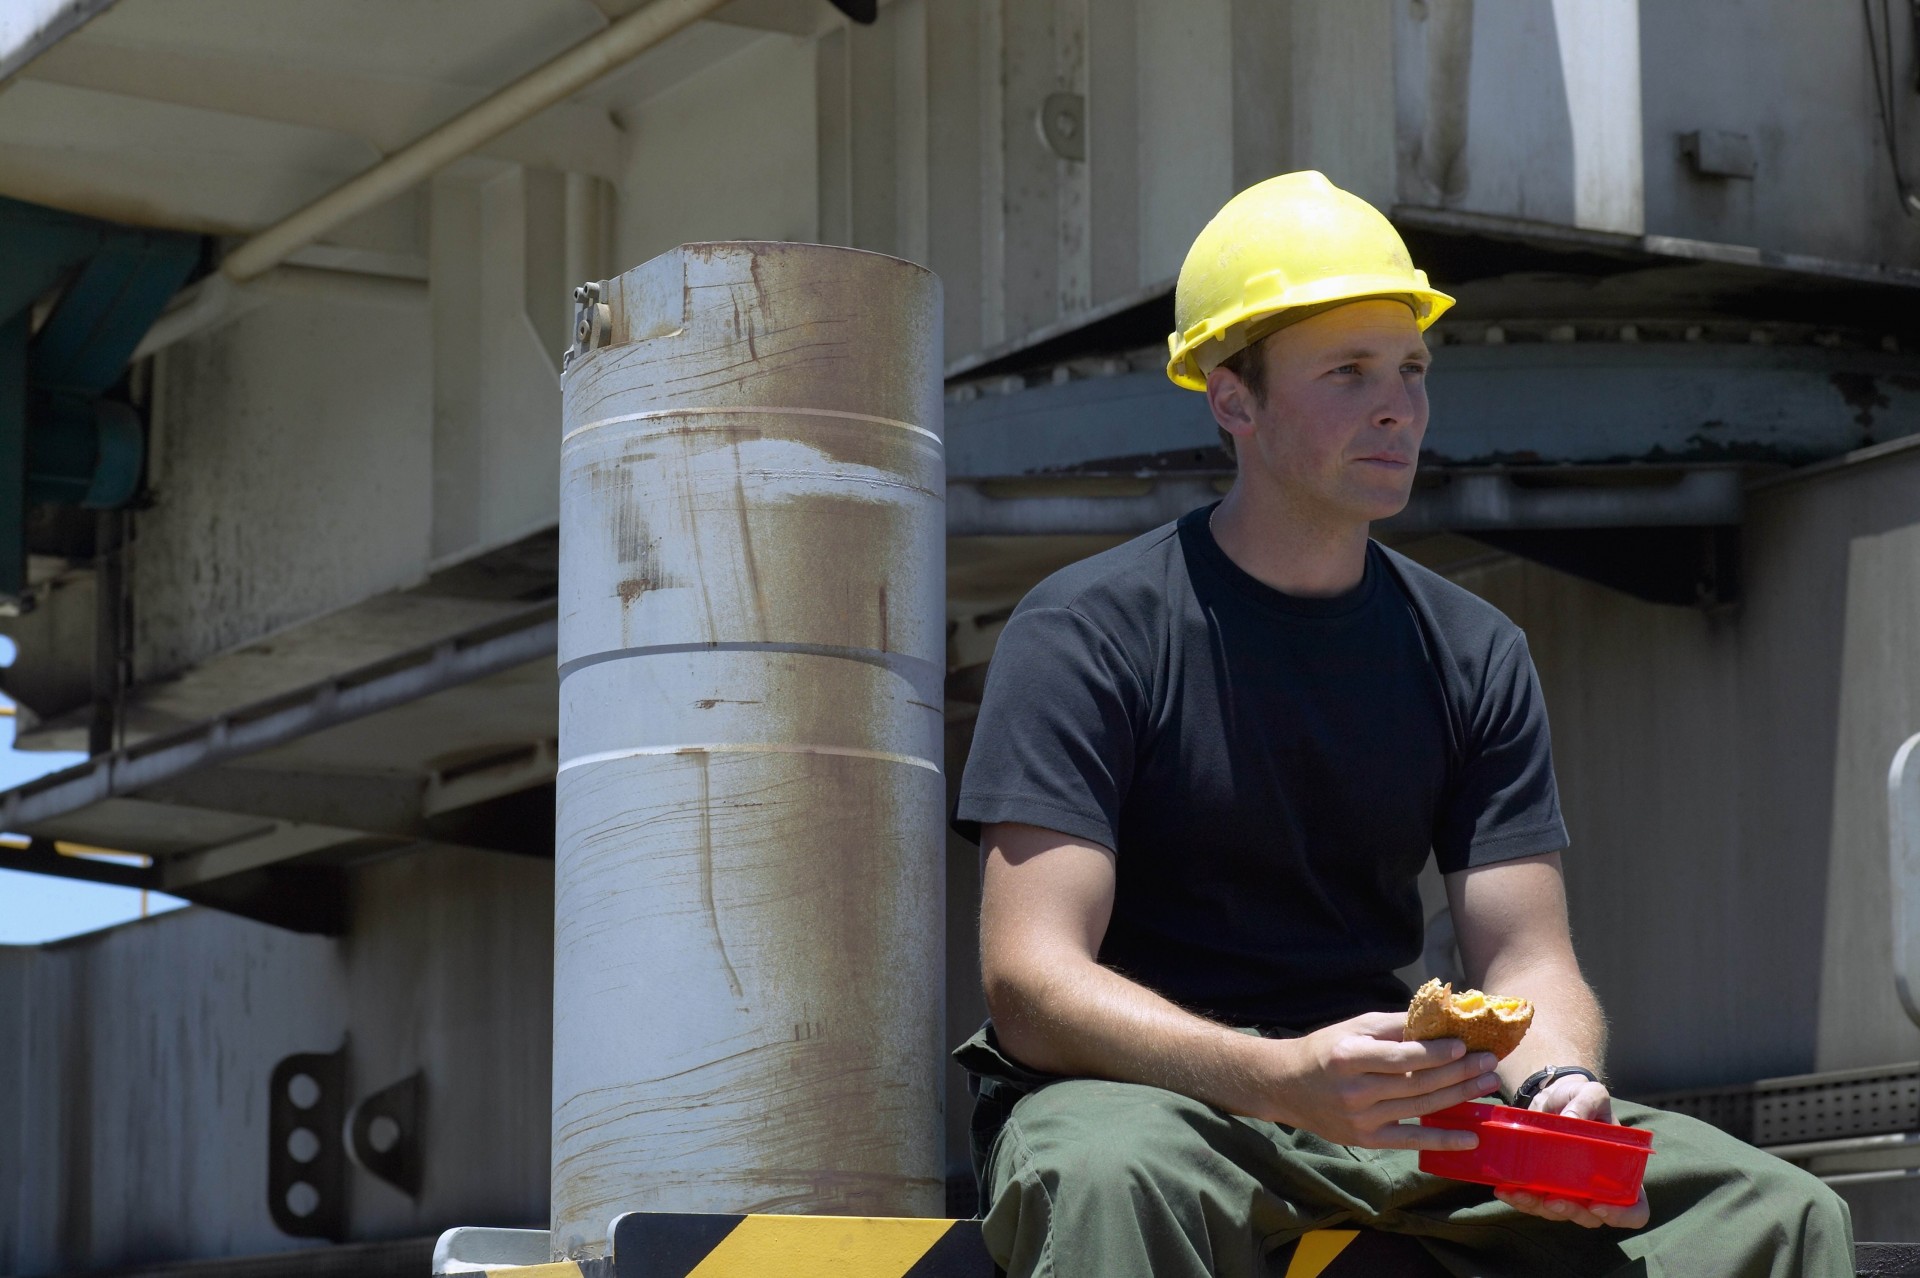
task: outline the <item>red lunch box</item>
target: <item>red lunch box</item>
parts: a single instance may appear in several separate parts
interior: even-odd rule
[[[1440,1176],[1585,1203],[1631,1205],[1637,1201],[1653,1139],[1650,1131],[1493,1104],[1465,1102],[1422,1117],[1421,1125],[1476,1132],[1479,1147],[1463,1151],[1422,1150],[1419,1157],[1420,1170]]]

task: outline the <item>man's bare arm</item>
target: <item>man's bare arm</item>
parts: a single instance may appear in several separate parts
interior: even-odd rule
[[[1553,1065],[1579,1065],[1603,1073],[1606,1029],[1599,1005],[1580,971],[1572,946],[1559,854],[1550,854],[1494,864],[1448,875],[1445,881],[1468,983],[1492,992],[1526,998],[1535,1005],[1535,1021],[1521,1045],[1501,1063],[1499,1072],[1510,1090],[1539,1069]]]
[[[1180,1092],[1228,1111],[1300,1127],[1341,1143],[1383,1148],[1463,1148],[1473,1143],[1468,1134],[1398,1124],[1402,1120],[1485,1094],[1493,1087],[1491,1055],[1466,1053],[1457,1039],[1425,1044],[1400,1041],[1404,1018],[1395,1013],[1372,1013],[1293,1041],[1248,1036],[1195,1015],[1098,963],[1097,955],[1112,913],[1115,876],[1111,851],[1037,826],[998,824],[986,827],[981,934],[984,989],[1000,1043],[1024,1064],[1051,1073],[1149,1084]]]
[[[1580,1065],[1601,1074],[1604,1064],[1605,1026],[1599,1005],[1578,967],[1571,941],[1559,855],[1552,854],[1496,864],[1447,875],[1446,883],[1462,957],[1470,981],[1481,988],[1530,1000],[1536,1009],[1533,1025],[1520,1047],[1502,1062],[1500,1074],[1511,1090],[1536,1071],[1551,1065]],[[1522,1191],[1501,1188],[1496,1195],[1515,1209],[1548,1219],[1564,1220],[1587,1227],[1641,1228],[1651,1219],[1646,1195],[1626,1208],[1541,1197]],[[1611,1095],[1605,1083],[1573,1076],[1555,1082],[1534,1099],[1533,1109],[1611,1122]]]

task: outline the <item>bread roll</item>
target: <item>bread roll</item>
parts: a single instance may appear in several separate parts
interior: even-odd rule
[[[1485,994],[1478,990],[1467,990],[1455,995],[1450,984],[1435,979],[1427,981],[1414,995],[1407,1014],[1405,1038],[1411,1041],[1460,1038],[1470,1051],[1489,1051],[1502,1060],[1518,1046],[1530,1026],[1534,1008],[1527,1000]]]

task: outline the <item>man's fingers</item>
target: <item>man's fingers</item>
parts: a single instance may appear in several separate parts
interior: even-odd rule
[[[1494,1076],[1497,1059],[1490,1053],[1480,1052],[1424,1071],[1382,1076],[1378,1079],[1377,1102],[1428,1096],[1441,1089],[1453,1087]]]
[[[1394,1013],[1366,1013],[1345,1022],[1345,1026],[1355,1033],[1379,1040],[1396,1042],[1403,1041],[1406,1019],[1404,1014]]]
[[[1498,1076],[1490,1072],[1472,1076],[1465,1081],[1426,1094],[1382,1102],[1375,1107],[1379,1114],[1394,1120],[1412,1119],[1492,1094],[1498,1090],[1499,1082]]]
[[[1609,1090],[1602,1084],[1586,1080],[1576,1080],[1581,1084],[1561,1111],[1565,1116],[1611,1123],[1612,1119]]]
[[[1644,1191],[1634,1205],[1627,1207],[1599,1204],[1585,1204],[1561,1198],[1545,1198],[1522,1190],[1496,1189],[1496,1197],[1519,1211],[1546,1219],[1567,1221],[1588,1228],[1611,1227],[1629,1229],[1643,1228],[1650,1216]]]
[[[1466,1056],[1465,1045],[1458,1038],[1410,1042],[1381,1040],[1356,1033],[1341,1042],[1341,1054],[1346,1063],[1365,1073],[1392,1074],[1418,1073],[1452,1064]]]
[[[1365,1146],[1370,1148],[1393,1149],[1462,1151],[1474,1149],[1478,1144],[1478,1136],[1471,1132],[1406,1123],[1388,1123],[1377,1131]]]

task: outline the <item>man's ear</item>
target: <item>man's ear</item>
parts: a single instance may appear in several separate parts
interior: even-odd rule
[[[1218,426],[1234,438],[1236,447],[1253,434],[1255,428],[1254,401],[1250,391],[1238,375],[1222,364],[1211,371],[1207,379],[1206,394],[1210,410]]]

